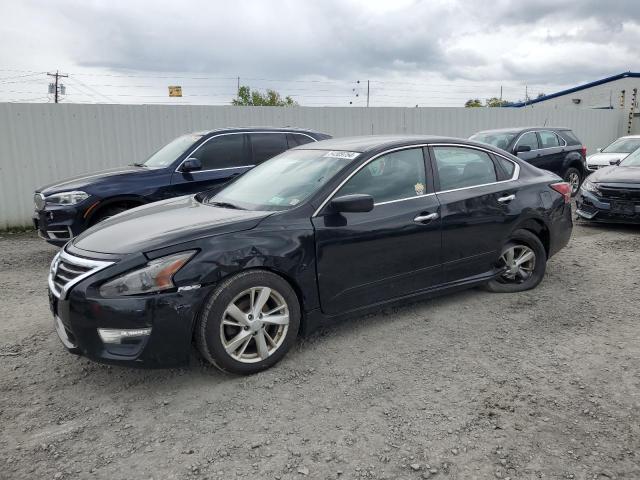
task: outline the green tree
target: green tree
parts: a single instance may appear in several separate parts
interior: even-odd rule
[[[247,86],[241,86],[238,92],[238,98],[232,100],[232,105],[239,106],[295,106],[299,104],[289,96],[282,98],[280,94],[274,90],[267,89],[265,93],[262,93],[256,90],[252,90]]]
[[[486,99],[486,106],[489,107],[502,107],[508,105],[508,101],[502,100],[496,97],[491,97],[493,98]]]
[[[465,103],[465,108],[483,107],[481,100],[480,102],[480,99],[475,98],[477,99],[470,99],[466,102]]]

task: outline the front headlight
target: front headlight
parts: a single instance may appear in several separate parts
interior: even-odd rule
[[[155,292],[174,288],[173,277],[192,257],[197,252],[193,250],[170,255],[153,260],[149,262],[143,267],[127,273],[113,279],[102,285],[99,290],[101,295],[105,297],[124,296]]]
[[[47,204],[68,205],[73,205],[82,202],[90,196],[86,192],[80,191],[69,191],[67,192],[62,192],[54,194],[47,196],[45,200]]]
[[[585,180],[582,185],[582,188],[586,191],[593,193],[597,195],[600,195],[601,193],[598,188],[597,185],[588,180]]]

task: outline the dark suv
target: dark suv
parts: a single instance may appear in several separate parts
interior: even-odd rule
[[[145,162],[71,178],[37,189],[34,195],[35,211],[33,219],[40,236],[54,245],[62,245],[89,227],[107,218],[127,210],[147,203],[215,188],[268,159],[290,148],[329,138],[326,134],[294,128],[230,128],[187,134],[177,138],[150,156]]]
[[[528,128],[510,128],[482,131],[472,135],[469,139],[492,145],[513,154],[539,168],[556,173],[572,186],[572,196],[575,196],[587,174],[586,167],[586,148],[571,130],[567,128],[539,127],[532,127]]]

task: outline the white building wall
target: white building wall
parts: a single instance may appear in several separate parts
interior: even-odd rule
[[[531,108],[607,108],[611,107],[615,109],[622,108],[628,113],[632,103],[632,96],[634,87],[638,89],[638,95],[640,95],[640,78],[635,78],[627,77],[557,97],[539,102],[531,104]],[[621,91],[625,90],[624,104],[621,108]],[[573,99],[579,99],[580,103],[575,103]]]
[[[571,127],[591,152],[620,136],[626,119],[620,110],[590,110],[570,108],[430,108],[268,107],[130,105],[26,104],[0,104],[0,228],[29,225],[33,209],[32,198],[34,189],[72,175],[142,161],[167,142],[183,133],[220,127],[257,125],[306,127],[338,136],[373,134],[432,134],[466,138],[476,131],[495,128],[545,125]]]

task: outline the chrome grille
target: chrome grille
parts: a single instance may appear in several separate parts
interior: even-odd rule
[[[636,202],[640,202],[640,188],[637,189],[619,188],[604,186],[601,185],[597,187],[601,193],[603,198],[607,200],[619,200]]]
[[[55,296],[59,298],[64,299],[71,288],[77,283],[114,263],[109,261],[103,261],[88,259],[71,255],[64,251],[60,251],[54,258],[51,265],[48,281],[50,289]]]

